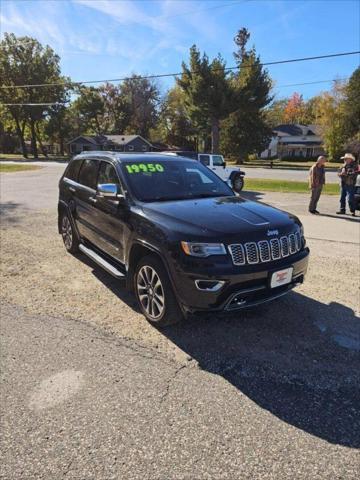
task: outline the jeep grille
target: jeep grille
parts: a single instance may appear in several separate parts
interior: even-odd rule
[[[280,239],[276,238],[269,240],[262,240],[258,242],[251,242],[243,244],[232,244],[228,246],[232,259],[234,265],[239,265],[264,263],[273,260],[277,260],[297,253],[302,247],[302,241],[300,232],[287,236],[282,236]]]

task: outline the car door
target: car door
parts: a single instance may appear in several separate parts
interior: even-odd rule
[[[75,194],[74,192],[75,204],[75,220],[80,236],[90,241],[96,245],[97,243],[97,210],[95,206],[97,202],[96,195],[97,178],[100,161],[95,158],[85,158],[81,166],[78,177],[78,183]]]
[[[97,237],[98,241],[97,246],[106,253],[122,263],[124,260],[124,232],[125,224],[124,220],[123,209],[119,208],[119,201],[103,197],[97,194],[94,206],[96,213],[95,219],[96,223],[95,227],[97,231]],[[97,184],[117,184],[119,194],[123,194],[121,183],[119,177],[113,164],[107,161],[102,160],[99,168]]]
[[[223,180],[227,180],[227,173],[224,167],[224,160],[222,156],[220,155],[212,155],[211,160],[212,165],[211,169]]]

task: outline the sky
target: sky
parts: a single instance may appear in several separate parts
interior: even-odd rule
[[[254,45],[263,63],[288,59],[360,50],[360,0],[132,0],[0,0],[0,38],[7,32],[34,37],[44,44],[50,45],[61,58],[62,74],[71,77],[73,81],[82,81],[121,78],[133,74],[158,74],[181,72],[181,62],[189,59],[189,49],[194,43],[211,58],[220,53],[226,61],[228,68],[235,65],[233,56],[234,46],[233,38],[240,28],[247,27],[251,34],[249,45]],[[298,86],[287,86],[293,84],[322,81],[348,77],[360,63],[360,55],[349,56],[267,67],[274,82],[274,93],[278,99],[290,95],[295,91],[308,98],[330,88],[332,82]],[[174,77],[157,81],[163,92],[174,84]]]

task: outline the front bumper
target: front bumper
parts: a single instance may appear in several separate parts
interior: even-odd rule
[[[309,249],[305,248],[296,254],[280,260],[256,265],[237,267],[233,265],[208,265],[208,269],[204,270],[195,264],[179,271],[177,268],[172,274],[174,287],[180,302],[185,310],[193,312],[198,311],[233,311],[258,305],[270,301],[287,293],[297,285],[303,282],[308,267]],[[291,283],[280,287],[270,288],[270,279],[273,272],[293,267]],[[196,288],[195,281],[200,280],[216,280],[224,282],[220,289],[216,291],[201,291]],[[207,275],[202,274],[206,271]]]

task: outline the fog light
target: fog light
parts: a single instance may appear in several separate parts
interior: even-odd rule
[[[226,281],[210,280],[195,280],[195,284],[198,290],[211,292],[215,292],[221,289],[225,282]]]

